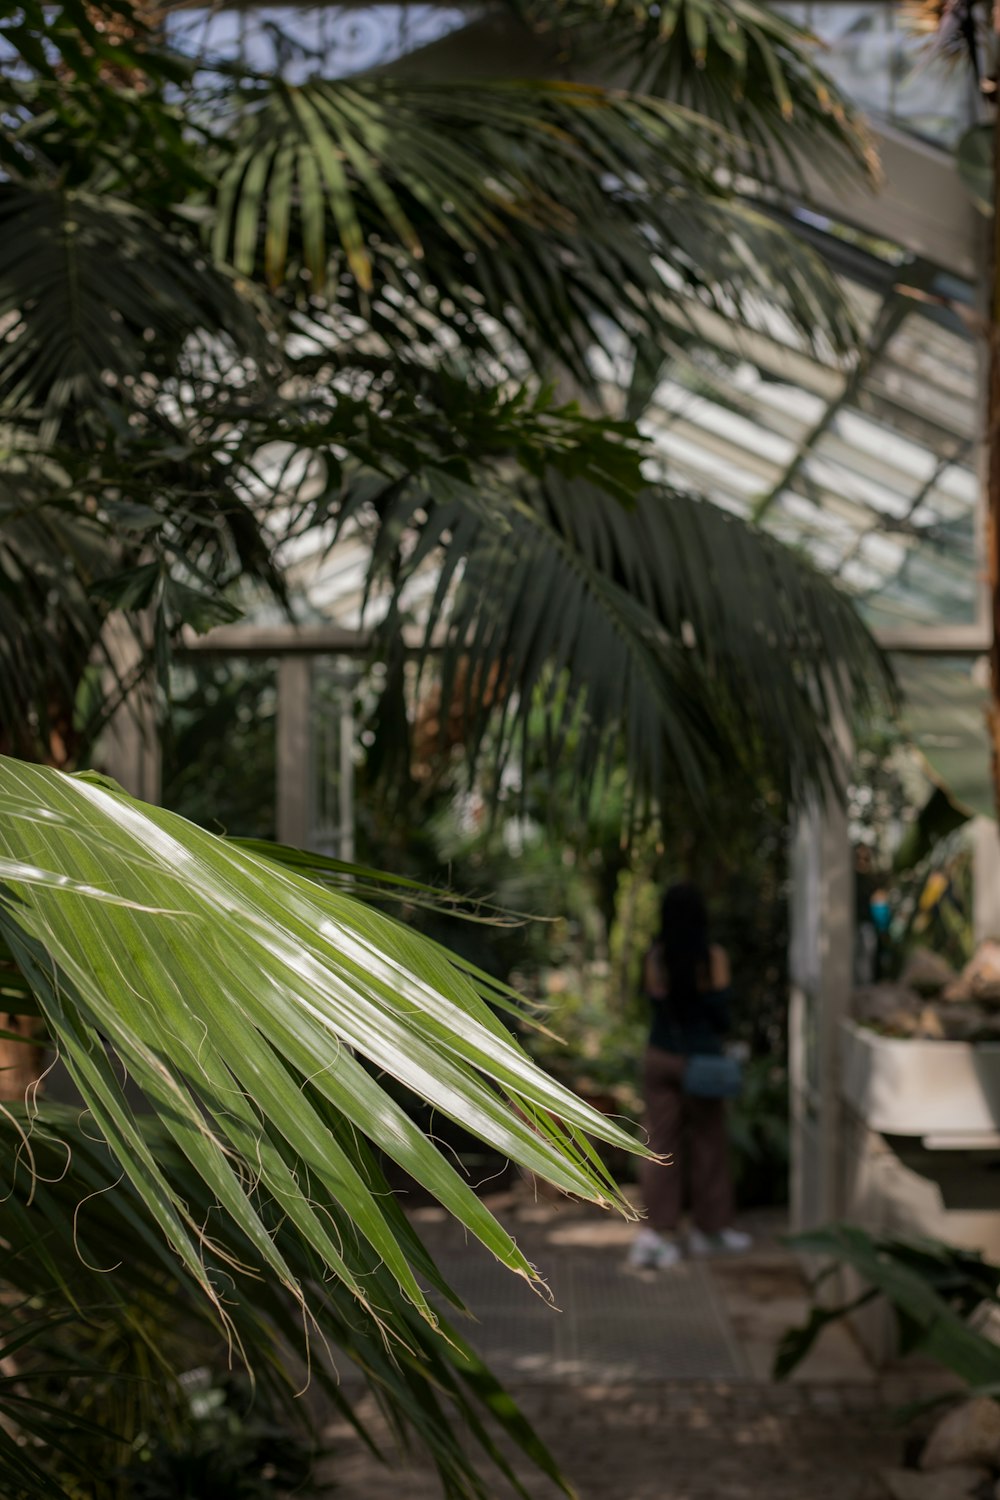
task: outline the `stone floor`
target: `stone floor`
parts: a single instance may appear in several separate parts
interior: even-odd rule
[[[796,1264],[777,1238],[781,1220],[761,1215],[746,1222],[756,1239],[750,1255],[681,1266],[661,1274],[629,1272],[622,1264],[633,1229],[620,1221],[562,1201],[536,1200],[522,1190],[492,1199],[491,1205],[550,1283],[557,1312],[481,1255],[439,1209],[413,1211],[419,1232],[478,1317],[467,1333],[489,1359],[554,1453],[582,1500],[875,1500],[883,1494],[877,1471],[900,1463],[904,1439],[894,1409],[944,1387],[937,1372],[912,1364],[876,1374],[846,1327],[832,1324],[792,1381],[778,1385],[769,1376],[779,1335],[804,1317],[809,1298]],[[369,1397],[358,1403],[391,1463],[376,1462],[346,1425],[333,1428],[330,1477],[341,1500],[440,1500],[435,1473],[417,1460],[400,1460]],[[559,1491],[522,1464],[515,1464],[531,1500],[554,1500]],[[492,1499],[505,1500],[515,1492],[499,1476],[487,1486]]]

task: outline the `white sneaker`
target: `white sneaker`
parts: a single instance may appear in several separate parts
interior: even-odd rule
[[[717,1254],[735,1254],[744,1253],[752,1247],[752,1237],[745,1232],[730,1226],[710,1236],[695,1228],[690,1231],[688,1238],[688,1252],[692,1257],[701,1258]]]
[[[638,1232],[630,1248],[627,1259],[628,1266],[634,1269],[650,1269],[663,1270],[678,1264],[682,1258],[681,1250],[675,1240],[646,1227],[641,1227]]]

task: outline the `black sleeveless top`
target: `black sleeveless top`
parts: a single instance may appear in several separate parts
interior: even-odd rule
[[[698,994],[693,1002],[682,1007],[671,1003],[661,946],[654,942],[642,967],[645,986],[647,965],[651,964],[662,973],[662,993],[654,993],[648,986],[644,992],[653,1012],[649,1037],[650,1045],[674,1053],[688,1056],[698,1053],[721,1054],[729,1022],[729,1012],[732,995],[731,987],[709,988]]]

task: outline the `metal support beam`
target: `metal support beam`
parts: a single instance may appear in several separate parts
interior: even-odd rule
[[[354,752],[355,720],[351,698],[348,694],[341,714],[340,725],[340,758],[338,791],[339,801],[339,857],[346,862],[354,861],[355,854]]]
[[[806,1229],[838,1217],[842,1199],[842,1108],[840,1094],[840,1022],[847,1014],[853,985],[855,934],[855,877],[846,806],[846,787],[855,752],[849,723],[838,715],[833,725],[832,744],[836,765],[824,789],[818,789],[795,821],[791,853],[789,1069],[791,1144],[790,1206],[793,1229]]]
[[[976,944],[989,940],[1000,940],[1000,831],[994,819],[980,816],[973,819],[971,826],[973,873],[972,889],[973,903],[973,937]]]
[[[828,403],[822,415],[805,436],[783,472],[770,489],[756,504],[751,518],[758,523],[779,497],[799,475],[806,461],[824,435],[832,426],[839,412],[855,400],[863,382],[910,310],[910,305],[891,290],[883,301],[862,351],[837,396]]]
[[[248,657],[308,658],[321,655],[362,656],[369,654],[373,640],[369,633],[351,631],[328,625],[304,627],[286,626],[264,627],[238,624],[215,629],[203,636],[184,639],[177,651],[179,658],[209,655]],[[955,624],[894,630],[885,628],[875,632],[879,645],[887,652],[916,655],[980,655],[989,652],[991,639],[988,626],[975,624]],[[415,638],[406,649],[421,650],[422,640]]]
[[[958,656],[975,657],[990,653],[991,637],[988,626],[977,624],[957,624],[909,628],[897,630],[886,628],[874,632],[878,643],[885,652],[912,656]]]
[[[373,643],[373,632],[351,630],[329,624],[306,626],[287,624],[272,626],[237,624],[218,627],[202,635],[186,630],[177,649],[178,657],[210,655],[237,656],[275,656],[292,655],[302,657],[318,654],[356,656],[369,653]]]
[[[836,1218],[840,1209],[840,1022],[846,1013],[853,981],[854,925],[854,878],[845,807],[841,799],[832,794],[821,802],[818,798],[799,818],[793,841],[791,991],[789,1048],[791,1132],[791,1213],[793,1228],[805,1229]]]
[[[872,236],[899,243],[911,253],[946,268],[963,279],[974,279],[978,274],[976,242],[980,229],[971,196],[965,191],[955,169],[953,153],[920,140],[895,127],[883,123],[869,122],[872,139],[881,163],[883,181],[876,191],[857,174],[838,174],[836,179],[819,164],[802,163],[811,203]],[[789,190],[800,197],[795,182],[789,179]]]

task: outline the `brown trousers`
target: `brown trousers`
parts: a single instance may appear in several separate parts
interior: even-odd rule
[[[671,1157],[669,1165],[643,1161],[641,1181],[649,1225],[661,1234],[676,1231],[682,1212],[684,1182],[682,1144],[684,1137],[689,1157],[692,1221],[705,1234],[714,1234],[732,1223],[733,1202],[724,1101],[685,1096],[680,1087],[685,1058],[649,1045],[643,1063],[643,1085],[649,1146],[655,1153]]]

